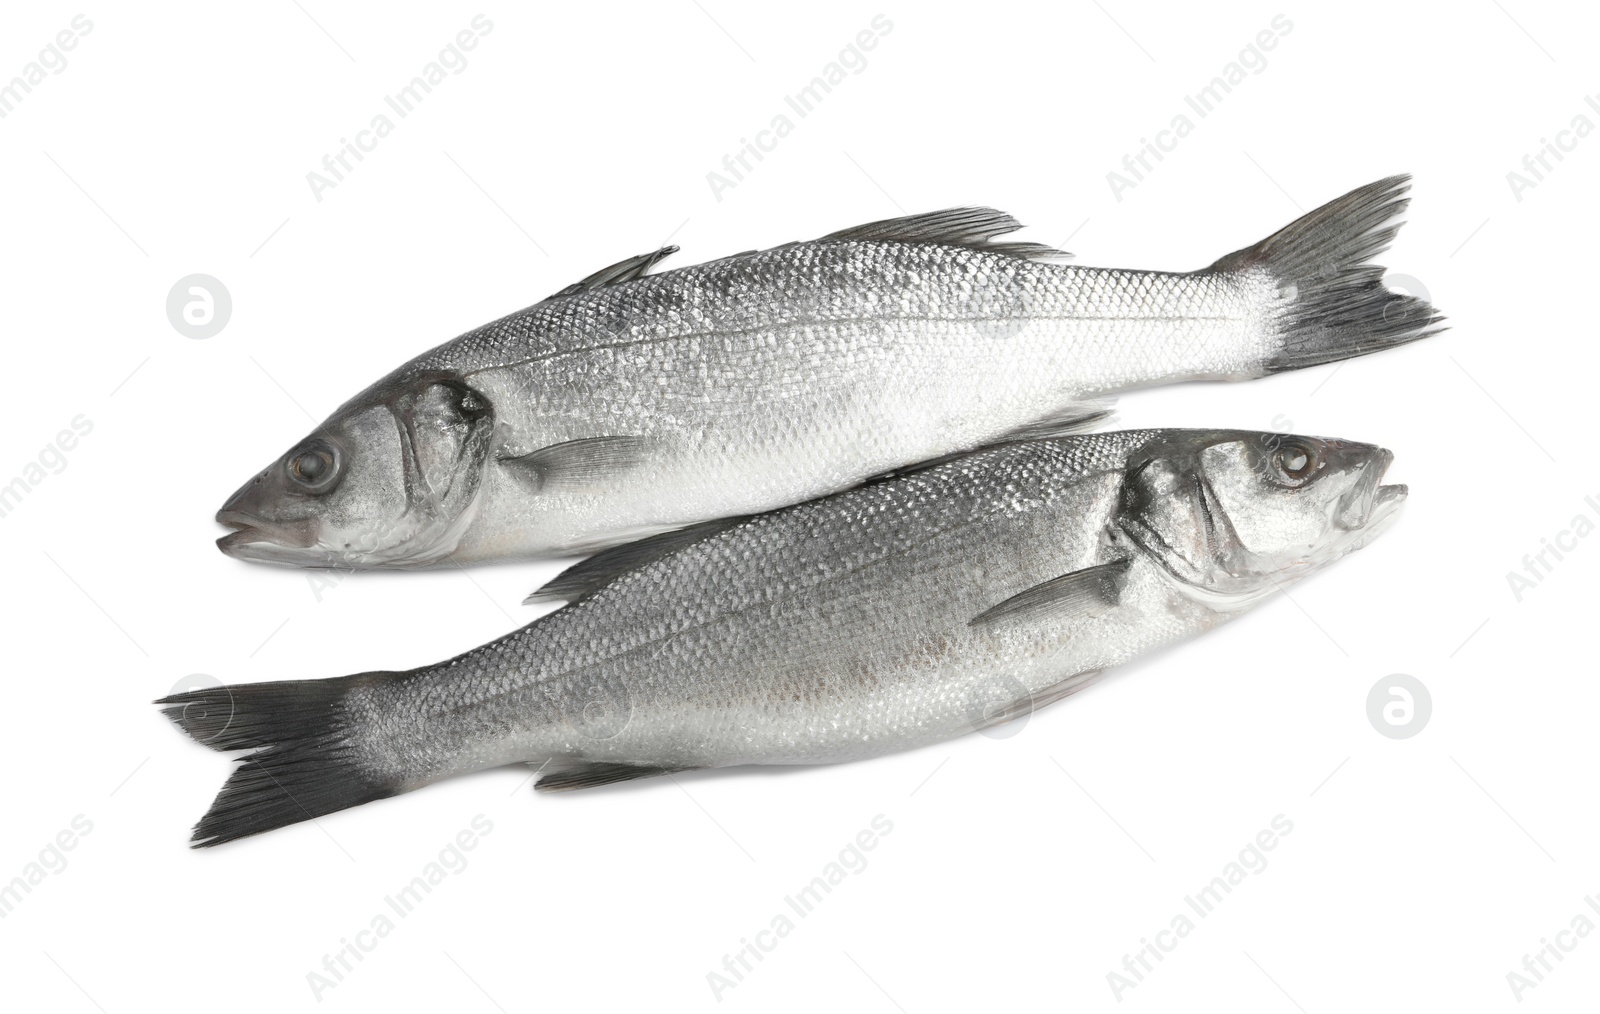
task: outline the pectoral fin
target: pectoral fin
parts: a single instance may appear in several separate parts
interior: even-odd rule
[[[600,436],[573,440],[544,447],[524,455],[499,459],[499,464],[542,493],[590,493],[603,491],[613,479],[642,463],[648,453],[648,441],[638,436]]]
[[[1066,574],[1032,587],[1009,598],[986,610],[971,620],[968,625],[992,627],[1011,621],[1037,619],[1053,614],[1084,618],[1093,618],[1119,602],[1124,577],[1131,563],[1130,559],[1122,559]]]

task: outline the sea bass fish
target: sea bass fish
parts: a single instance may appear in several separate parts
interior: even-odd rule
[[[1001,211],[967,208],[868,224],[824,237],[651,275],[646,272],[675,247],[621,261],[524,310],[467,333],[413,359],[346,403],[314,432],[236,491],[216,517],[234,531],[218,541],[223,551],[238,558],[312,567],[408,568],[588,552],[705,520],[751,514],[818,497],[913,463],[1009,440],[1054,435],[1095,396],[1140,386],[1194,379],[1246,379],[1371,353],[1432,334],[1441,319],[1426,302],[1384,288],[1380,268],[1367,263],[1392,240],[1408,184],[1399,176],[1358,189],[1199,272],[1177,273],[1079,267],[1049,262],[1057,252],[1036,244],[998,241],[1021,226]]]
[[[163,698],[166,714],[192,737],[219,750],[250,750],[193,832],[197,845],[213,845],[414,789],[454,775],[520,762],[539,766],[538,790],[563,790],[704,767],[840,763],[931,744],[1025,713],[1068,695],[1109,667],[1216,626],[1367,542],[1395,516],[1406,487],[1380,484],[1392,455],[1366,443],[1249,432],[1163,430],[1097,433],[999,446],[814,501],[729,523],[708,523],[599,554],[568,569],[539,593],[570,602],[506,637],[444,662],[408,671],[206,688]]]

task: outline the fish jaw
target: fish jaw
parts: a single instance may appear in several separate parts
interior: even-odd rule
[[[216,516],[217,522],[233,530],[215,541],[218,547],[224,554],[236,559],[290,565],[305,565],[309,550],[316,546],[316,539],[305,525],[276,523],[265,521],[252,515],[224,507]]]
[[[232,531],[216,540],[219,550],[235,559],[291,565],[302,564],[308,558],[308,551],[317,545],[317,521],[312,517],[293,519],[275,519],[267,517],[265,507],[283,494],[285,483],[280,470],[269,466],[237,489],[216,513],[215,521]]]
[[[1408,498],[1409,488],[1404,484],[1377,485],[1370,505],[1365,522],[1352,533],[1354,537],[1345,544],[1344,552],[1352,552],[1365,547],[1391,526],[1398,518],[1400,505]]]

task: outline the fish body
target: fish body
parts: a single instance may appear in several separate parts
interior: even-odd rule
[[[1389,452],[1361,443],[1243,432],[1160,430],[1092,434],[1022,442],[983,451],[812,502],[614,550],[577,565],[546,589],[570,604],[476,651],[415,671],[225,687],[167,698],[167,713],[191,735],[220,749],[254,748],[195,831],[198,843],[213,844],[484,768],[525,761],[540,767],[539,789],[567,789],[691,768],[847,762],[938,742],[1027,712],[1076,691],[1109,667],[1230,620],[1275,591],[1366,543],[1392,519],[1405,488],[1379,485]]]
[[[1353,191],[1255,245],[1194,273],[1149,272],[1055,264],[1047,247],[997,240],[1020,226],[1007,215],[987,209],[959,209],[862,226],[825,237],[657,274],[644,273],[671,249],[623,261],[533,306],[472,331],[409,361],[340,408],[317,431],[242,487],[217,516],[235,531],[218,542],[231,556],[304,566],[407,568],[588,552],[710,519],[752,514],[832,493],[889,470],[998,442],[1049,434],[1082,417],[1094,398],[1130,388],[1191,379],[1245,379],[1376,351],[1431,334],[1439,318],[1425,302],[1387,290],[1368,260],[1391,239],[1407,184],[1396,177]]]
[[[1093,395],[1181,377],[1253,375],[1271,356],[1262,300],[1215,277],[1123,272],[1029,261],[977,247],[848,240],[800,244],[667,273],[530,308],[422,357],[384,386],[403,386],[427,371],[452,370],[496,407],[504,459],[594,438],[637,442],[638,456],[581,488],[530,494],[526,475],[505,466],[488,472],[477,519],[453,556],[464,561],[535,552],[588,552],[632,535],[809,500],[899,466],[992,441],[1032,424],[1075,412]]]

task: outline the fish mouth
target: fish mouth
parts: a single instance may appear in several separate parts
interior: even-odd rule
[[[1365,528],[1388,521],[1408,495],[1408,486],[1404,484],[1383,485],[1382,481],[1393,462],[1393,453],[1386,449],[1380,449],[1380,455],[1372,465],[1373,491],[1368,501]]]
[[[1349,508],[1344,520],[1348,535],[1342,548],[1347,552],[1363,548],[1389,527],[1398,515],[1398,509],[1408,496],[1409,490],[1406,484],[1382,484],[1382,480],[1393,460],[1392,452],[1380,448],[1379,456],[1370,465],[1371,480]]]
[[[1408,486],[1403,483],[1377,486],[1365,522],[1361,527],[1358,543],[1354,548],[1361,548],[1386,529],[1398,515],[1398,508],[1408,496]]]
[[[1352,533],[1362,532],[1374,524],[1387,520],[1407,495],[1407,487],[1403,485],[1382,485],[1382,480],[1393,461],[1393,453],[1384,448],[1374,448],[1372,455],[1360,469],[1359,475],[1350,488],[1334,502],[1332,518],[1337,529]]]
[[[219,524],[234,530],[215,541],[219,550],[231,557],[239,559],[277,561],[298,555],[292,551],[310,548],[316,541],[305,531],[297,530],[297,526],[273,524],[246,513],[223,508],[215,517]]]
[[[1377,488],[1369,514],[1369,524],[1387,518],[1408,496],[1408,486],[1404,484],[1381,485]]]

